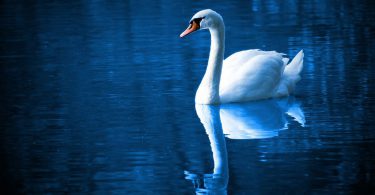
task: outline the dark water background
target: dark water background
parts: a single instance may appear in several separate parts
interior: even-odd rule
[[[226,26],[226,56],[239,50],[255,48],[283,52],[292,57],[302,48],[305,53],[304,67],[301,80],[296,89],[295,97],[304,113],[306,122],[304,127],[286,115],[289,127],[268,138],[239,140],[226,138],[229,178],[227,192],[231,194],[312,193],[359,193],[366,194],[375,193],[375,65],[375,1],[322,1],[274,0],[232,1],[173,1],[164,0],[148,1],[138,0],[113,2],[101,1],[37,1],[1,1],[0,6],[0,113],[1,117],[0,132],[0,174],[1,192],[9,194],[73,193],[114,194],[136,193],[147,194],[194,194],[195,190],[191,180],[185,179],[187,171],[197,174],[211,173],[214,165],[209,139],[195,111],[194,96],[207,62],[209,47],[209,32],[198,32],[184,39],[178,37],[196,11],[207,8],[215,9],[223,16]]]

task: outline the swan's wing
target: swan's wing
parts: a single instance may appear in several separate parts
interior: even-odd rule
[[[223,69],[227,68],[231,68],[239,66],[245,63],[253,57],[257,55],[263,51],[256,49],[252,49],[254,50],[245,50],[234,53],[225,59],[223,65]]]
[[[285,59],[283,59],[283,54],[272,51],[250,50],[238,52],[230,56],[224,61],[220,85],[220,98],[222,103],[229,102],[233,102],[246,101],[271,97],[279,82],[285,66]]]
[[[231,55],[224,60],[223,67],[224,72],[227,72],[226,69],[229,71],[237,69],[245,64],[254,57],[259,55],[278,56],[283,59],[284,63],[285,66],[289,60],[288,58],[284,58],[282,57],[286,54],[275,52],[277,51],[264,51],[257,49],[252,49],[250,50],[245,50],[237,52]]]

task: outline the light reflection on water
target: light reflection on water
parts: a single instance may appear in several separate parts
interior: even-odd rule
[[[195,112],[194,95],[207,63],[209,44],[209,33],[200,31],[181,42],[178,36],[194,13],[202,8],[212,8],[223,15],[226,26],[226,56],[240,50],[254,48],[281,51],[293,57],[301,48],[306,52],[301,80],[296,89],[295,97],[306,120],[294,121],[280,105],[272,103],[266,107],[272,115],[280,118],[272,121],[277,128],[287,125],[288,129],[277,131],[265,131],[267,139],[225,139],[228,158],[229,177],[227,190],[229,194],[245,193],[268,194],[277,192],[294,193],[362,193],[373,191],[375,162],[374,104],[374,56],[375,50],[373,1],[311,1],[307,2],[270,0],[271,1],[229,2],[213,3],[209,1],[190,2],[186,1],[160,2],[129,1],[113,3],[80,1],[75,3],[58,2],[42,3],[2,2],[0,7],[1,75],[1,155],[1,191],[7,194],[20,193],[65,193],[69,192],[92,193],[193,193],[194,189],[185,177],[184,170],[197,174],[211,173],[215,165],[206,132]],[[262,129],[272,129],[272,124],[258,112],[254,115],[244,112],[244,118],[259,123]],[[230,132],[227,137],[234,136],[236,132]],[[244,123],[253,128],[252,123]]]

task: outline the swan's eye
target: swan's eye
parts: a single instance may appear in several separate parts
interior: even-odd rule
[[[200,24],[200,22],[206,17],[201,17],[203,18],[197,18],[193,19],[190,23],[191,25],[194,21],[196,24]]]

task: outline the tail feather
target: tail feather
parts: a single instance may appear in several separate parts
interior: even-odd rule
[[[284,73],[285,76],[295,76],[299,75],[303,67],[303,63],[304,53],[302,49],[293,59],[285,68]]]
[[[299,75],[303,68],[303,62],[304,54],[302,49],[285,68],[282,77],[282,79],[276,92],[274,96],[276,97],[285,96],[290,94],[294,91],[295,85],[301,78],[300,75]]]

